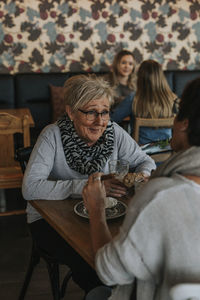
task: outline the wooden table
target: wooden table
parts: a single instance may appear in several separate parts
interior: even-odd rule
[[[22,120],[27,114],[28,118],[28,122],[30,126],[30,127],[34,127],[35,125],[35,124],[30,111],[29,108],[17,108],[13,109],[0,109],[0,112],[3,112],[8,113],[17,117],[20,117]]]
[[[89,225],[89,220],[79,216],[74,213],[74,205],[82,199],[70,199],[63,200],[35,200],[29,201],[32,206],[36,209],[51,226],[67,241],[87,262],[89,264],[94,268],[94,257],[90,238]],[[111,220],[108,220],[109,228],[113,236],[114,236],[118,233],[121,223],[122,225],[123,217],[122,217]],[[128,199],[122,200],[128,205]]]

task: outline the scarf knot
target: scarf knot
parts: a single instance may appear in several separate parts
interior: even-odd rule
[[[60,119],[57,120],[57,124],[60,130],[61,138],[63,146],[65,157],[68,165],[72,169],[80,173],[85,175],[85,174],[89,175],[96,172],[101,172],[111,154],[112,154],[114,147],[114,134],[113,121],[109,122],[106,129],[103,134],[93,146],[88,146],[77,134],[72,121],[71,121],[67,115],[63,115]]]

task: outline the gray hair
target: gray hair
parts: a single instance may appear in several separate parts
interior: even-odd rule
[[[93,74],[94,75],[77,75],[73,76],[67,80],[66,81],[64,85],[64,96],[65,104],[70,106],[72,110],[72,111],[76,111],[92,100],[100,99],[104,97],[108,99],[110,106],[112,105],[113,101],[113,92],[108,82],[107,82]]]

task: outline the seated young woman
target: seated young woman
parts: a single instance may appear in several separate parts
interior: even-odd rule
[[[178,98],[171,90],[162,69],[161,65],[157,62],[153,60],[147,60],[142,62],[138,70],[137,77],[137,87],[133,105],[133,113],[135,117],[146,118],[165,118],[172,117],[177,111],[177,106]],[[149,143],[153,141],[165,140],[171,138],[171,128],[158,128],[158,129],[147,127],[141,127],[139,133],[139,145]]]
[[[90,216],[90,227],[92,243],[95,255],[96,269],[101,281],[114,288],[103,287],[95,289],[88,294],[87,300],[105,300],[112,294],[111,300],[130,300],[134,299],[147,300],[171,300],[169,293],[171,287],[177,283],[192,282],[199,282],[200,270],[200,240],[199,236],[200,220],[200,88],[200,77],[190,83],[185,89],[181,98],[179,111],[174,121],[171,145],[176,153],[165,162],[155,171],[150,179],[135,195],[129,205],[125,219],[118,235],[112,239],[105,217],[105,202],[106,190],[103,182],[96,179],[101,177],[101,173],[92,174],[83,191],[84,201]]]
[[[109,168],[108,164],[110,160],[119,159],[124,159],[129,161],[130,167],[149,176],[152,170],[155,169],[155,164],[149,156],[144,154],[128,133],[115,123],[109,120],[110,107],[112,103],[112,92],[108,83],[101,79],[93,76],[78,75],[66,80],[64,87],[64,94],[66,105],[66,114],[61,117],[56,123],[49,125],[42,131],[35,145],[25,172],[22,189],[25,200],[45,199],[45,201],[65,199],[69,197],[81,197],[82,190],[88,178],[88,176],[95,172],[100,172],[109,173]],[[32,235],[38,245],[43,249],[71,268],[74,281],[83,289],[87,292],[92,288],[101,284],[95,272],[76,252],[42,217],[28,202],[27,209],[27,217]],[[113,197],[119,197],[126,194],[126,190],[125,186],[117,184],[113,178],[106,181],[106,195]]]
[[[110,73],[103,78],[108,81],[114,92],[114,102],[111,108],[111,119],[117,123],[121,123],[125,117],[131,117],[131,125],[133,124],[132,105],[133,99],[135,94],[136,82],[136,65],[134,57],[132,52],[127,50],[122,50],[115,55]]]

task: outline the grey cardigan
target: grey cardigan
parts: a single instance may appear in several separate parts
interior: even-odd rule
[[[59,129],[56,124],[50,124],[41,133],[33,150],[25,172],[22,188],[23,195],[26,200],[42,199],[51,200],[61,200],[69,197],[81,197],[82,189],[86,182],[88,177],[87,175],[83,175],[71,169],[68,165],[65,158]],[[114,124],[114,134],[115,138],[114,143],[114,149],[112,155],[110,156],[110,160],[117,159],[125,159],[129,161],[131,168],[138,172],[143,172],[149,175],[151,170],[155,169],[155,163],[149,156],[144,153],[128,133],[115,123]],[[28,202],[27,209],[28,223],[33,222],[41,218],[41,216]],[[108,165],[108,161],[101,171],[105,173],[109,173]]]

